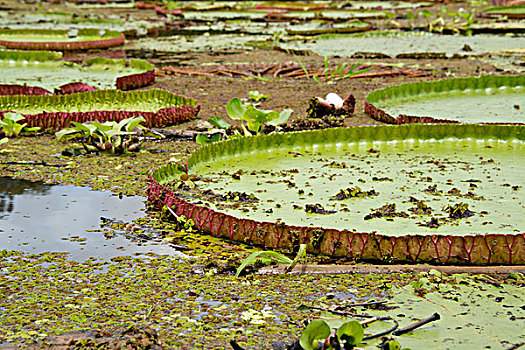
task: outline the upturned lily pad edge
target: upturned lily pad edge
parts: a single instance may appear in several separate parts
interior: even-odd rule
[[[368,94],[364,102],[364,112],[374,119],[385,123],[397,125],[415,123],[432,123],[434,124],[447,123],[459,124],[458,120],[450,120],[428,116],[416,116],[400,114],[398,117],[394,117],[382,109],[376,106],[378,102],[398,97],[405,97],[421,95],[427,93],[450,91],[463,91],[467,89],[474,90],[492,88],[525,86],[525,75],[502,75],[498,76],[485,76],[465,78],[454,78],[402,84],[375,90]],[[494,123],[499,124],[496,119]],[[521,123],[512,123],[515,124],[523,124]]]
[[[420,234],[396,236],[391,236],[370,232],[359,232],[318,227],[292,226],[284,223],[266,222],[232,216],[203,206],[191,203],[166,186],[163,180],[172,177],[180,169],[169,165],[157,169],[151,173],[148,185],[148,198],[153,207],[159,210],[164,206],[172,208],[176,215],[192,219],[199,230],[214,236],[249,244],[288,251],[294,251],[301,244],[307,244],[309,252],[335,257],[345,257],[357,261],[419,263],[428,263],[442,265],[520,265],[525,263],[525,232],[514,234],[471,234],[462,236],[444,235],[426,235]],[[187,161],[187,170],[196,164],[211,159],[214,155],[232,154],[241,151],[301,143],[329,142],[342,139],[355,141],[376,140],[386,141],[396,139],[440,139],[453,137],[462,138],[487,138],[525,141],[525,127],[516,125],[443,124],[439,125],[412,124],[410,125],[353,127],[270,135],[236,139],[204,146],[196,150]]]
[[[162,102],[163,106],[154,112],[142,111],[106,110],[78,112],[45,112],[34,114],[24,114],[25,120],[21,121],[29,127],[39,127],[43,130],[55,130],[70,126],[72,121],[82,123],[96,120],[100,122],[113,121],[119,121],[124,119],[143,116],[146,120],[146,127],[163,127],[184,122],[196,117],[201,107],[194,99],[177,95],[165,90],[151,89],[147,90],[125,92],[118,90],[101,90],[75,93],[67,95],[16,95],[0,96],[0,116],[7,112],[18,112],[14,110],[6,110],[2,106],[11,101],[21,104],[35,105],[45,106],[55,105],[55,107],[88,104],[92,101],[103,100],[120,101],[124,103],[146,101],[154,99]]]

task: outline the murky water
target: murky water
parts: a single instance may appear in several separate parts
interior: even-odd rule
[[[0,250],[5,249],[23,251],[31,253],[52,252],[69,252],[74,260],[83,260],[90,257],[107,258],[118,256],[152,252],[158,254],[183,256],[167,245],[149,241],[145,243],[133,242],[122,236],[116,235],[112,238],[106,238],[101,231],[101,217],[129,222],[143,216],[145,198],[137,196],[120,198],[109,192],[92,191],[86,187],[55,185],[47,185],[40,182],[33,182],[22,180],[16,180],[6,177],[0,177]]]

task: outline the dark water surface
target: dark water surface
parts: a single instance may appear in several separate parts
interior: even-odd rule
[[[112,239],[106,239],[102,232],[91,232],[87,230],[101,230],[101,217],[129,222],[144,216],[144,197],[137,196],[120,198],[109,192],[93,191],[86,187],[55,185],[47,185],[40,182],[33,182],[22,180],[14,180],[8,177],[0,177],[0,249],[16,250],[31,253],[54,252],[69,252],[74,260],[84,260],[90,257],[105,258],[149,252],[180,256],[178,252],[166,245],[150,242],[140,245],[116,234]]]

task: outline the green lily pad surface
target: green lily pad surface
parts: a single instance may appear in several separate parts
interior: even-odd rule
[[[116,79],[120,77],[144,73],[154,69],[153,65],[141,60],[130,60],[128,63],[125,59],[117,60],[102,58],[92,58],[86,59],[83,65],[73,63],[67,61],[57,60],[44,54],[40,55],[35,54],[27,55],[26,51],[20,52],[14,51],[0,51],[0,69],[2,73],[0,76],[0,84],[16,84],[42,87],[50,91],[62,85],[73,82],[81,82],[98,89],[112,89],[116,88]]]
[[[378,53],[391,57],[407,54],[440,54],[450,57],[457,55],[461,56],[476,55],[493,51],[508,50],[525,47],[525,36],[507,36],[487,35],[465,36],[441,35],[426,33],[405,33],[384,32],[380,33],[345,35],[328,35],[318,37],[315,41],[306,43],[298,42],[289,42],[281,45],[282,49],[303,50],[309,50],[320,55],[348,57],[365,53],[374,54]]]
[[[183,52],[198,52],[223,50],[250,49],[247,45],[252,41],[271,38],[271,35],[245,35],[241,36],[237,34],[220,34],[211,36],[201,35],[193,36],[183,35],[177,35],[168,37],[150,38],[142,38],[131,43],[127,47],[133,50],[144,50],[148,51],[176,53]]]
[[[382,310],[363,310],[363,312],[378,317],[394,317],[399,323],[400,329],[437,313],[441,318],[400,336],[393,336],[404,348],[436,350],[449,349],[486,349],[501,350],[510,349],[512,345],[525,342],[525,335],[522,330],[525,313],[523,306],[524,302],[523,285],[501,284],[487,276],[469,276],[465,273],[447,276],[432,269],[429,274],[425,274],[418,280],[406,286],[393,288],[393,296],[388,305],[394,309]],[[365,335],[374,334],[387,330],[394,324],[390,321],[371,323],[365,330]],[[373,341],[364,342],[358,347],[368,350],[378,349]],[[324,314],[328,317],[338,317],[331,314]],[[344,318],[339,322],[343,322],[351,318]]]
[[[525,110],[523,106],[525,99],[525,76],[487,76],[476,78],[466,78],[448,79],[430,82],[424,82],[404,84],[374,91],[367,98],[367,102],[371,103],[377,108],[399,120],[400,116],[405,115],[413,117],[430,117],[434,119],[465,123],[525,123]]]
[[[464,134],[468,126],[450,126],[418,127],[403,129],[385,126],[310,132],[291,136],[275,136],[274,141],[252,138],[237,144],[227,151],[223,145],[211,146],[196,158],[205,153],[210,159],[193,162],[189,172],[202,176],[206,180],[199,183],[194,202],[203,201],[210,207],[233,216],[261,221],[282,222],[288,225],[344,229],[400,236],[415,233],[453,235],[524,232],[525,222],[519,219],[525,214],[525,201],[522,165],[525,160],[525,145],[522,140],[507,139],[486,135],[482,126],[470,126],[477,134],[449,138],[446,132],[456,127]],[[474,215],[460,219],[452,219],[446,207],[465,202]],[[375,213],[388,204],[396,205],[393,216],[374,217]],[[341,191],[359,188],[354,198],[336,199]],[[317,204],[326,213],[318,213],[308,209]],[[429,227],[430,218],[436,219],[440,227]],[[523,128],[512,129],[520,134]],[[413,137],[406,137],[406,133],[412,133]]]

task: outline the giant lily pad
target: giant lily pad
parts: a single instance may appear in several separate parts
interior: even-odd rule
[[[317,37],[314,41],[305,43],[299,42],[288,42],[280,45],[281,49],[298,50],[302,51],[308,50],[320,55],[347,57],[360,56],[384,56],[401,58],[436,57],[444,57],[479,55],[487,52],[509,50],[525,46],[525,36],[509,36],[487,35],[464,36],[446,35],[439,35],[422,32],[418,33],[382,32],[371,32],[362,34],[354,34],[322,35]]]
[[[113,18],[100,18],[96,16],[85,15],[81,16],[72,13],[52,12],[17,12],[4,15],[0,15],[0,27],[10,29],[22,29],[26,28],[41,29],[52,29],[67,30],[87,28],[101,30],[101,29],[113,31],[121,32],[127,37],[140,37],[156,31],[163,23],[159,21],[148,21],[135,19],[132,17],[127,19],[118,17]]]
[[[521,106],[525,100],[525,75],[517,76],[487,76],[476,78],[456,78],[427,82],[409,83],[377,90],[369,94],[365,102],[365,111],[374,118],[385,122],[400,124],[414,122],[425,122],[498,123],[525,123],[525,113]]]
[[[159,168],[152,176],[149,196],[156,204],[172,206],[176,214],[191,217],[199,228],[218,236],[274,248],[292,249],[300,243],[308,243],[310,251],[331,255],[367,259],[483,264],[492,263],[523,263],[525,259],[525,244],[523,215],[524,187],[521,165],[525,160],[525,127],[492,125],[412,125],[345,128],[235,139],[202,147],[192,154],[188,162],[188,171],[204,178],[195,189],[175,186],[180,172],[174,167]]]
[[[50,128],[55,129],[66,127],[73,121],[80,123],[95,120],[102,122],[110,120],[119,121],[126,118],[141,116],[145,118],[147,127],[160,127],[185,121],[196,116],[200,108],[194,99],[182,97],[163,90],[153,90],[125,92],[117,90],[103,90],[63,95],[44,96],[26,95],[0,96],[0,111],[11,111],[23,114],[29,126],[36,126],[46,129]]]
[[[133,89],[153,83],[154,79],[154,66],[145,61],[132,59],[128,61],[124,59],[117,60],[99,57],[87,58],[82,66],[68,61],[57,60],[55,54],[43,51],[34,52],[24,51],[0,51],[0,68],[3,72],[0,76],[0,84],[37,86],[51,91],[63,85],[73,82],[81,82],[97,89],[106,89],[117,88],[123,90]]]
[[[32,50],[49,50],[68,51],[107,48],[124,44],[124,35],[119,32],[94,29],[63,30],[53,29],[0,29],[0,45],[9,49]]]
[[[518,5],[516,6],[501,6],[488,8],[482,11],[480,15],[484,17],[504,17],[516,19],[521,19],[525,18],[525,5]]]

